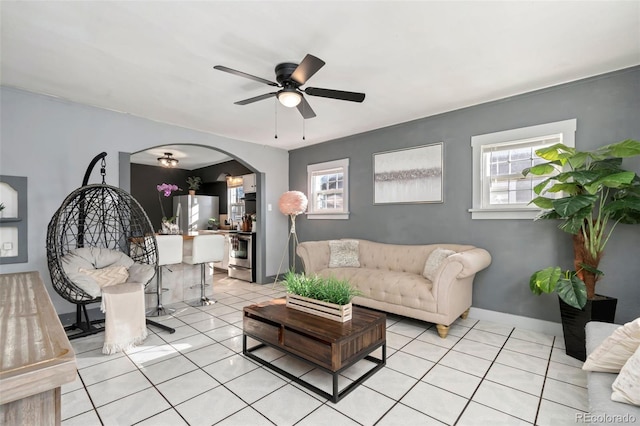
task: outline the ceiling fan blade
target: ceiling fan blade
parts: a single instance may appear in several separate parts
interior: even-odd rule
[[[302,61],[296,68],[294,72],[291,74],[291,78],[300,85],[302,85],[312,76],[320,69],[325,65],[325,62],[318,58],[312,55],[307,54]]]
[[[269,93],[250,98],[243,100],[235,102],[234,104],[239,105],[245,105],[262,100],[267,99],[276,95],[277,92],[271,92],[273,93]]]
[[[297,106],[298,111],[300,112],[304,119],[308,119],[316,117],[315,113],[309,104],[303,96],[300,103]]]
[[[278,83],[268,80],[243,72],[239,71],[220,65],[215,65],[214,69],[222,71],[253,80],[259,82],[272,86],[279,87]]]
[[[357,102],[362,102],[365,98],[365,94],[363,93],[352,92],[329,89],[317,88],[309,87],[304,90],[305,93],[310,95],[348,101]]]

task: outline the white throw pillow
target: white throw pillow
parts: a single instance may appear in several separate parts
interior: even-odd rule
[[[94,279],[101,288],[113,285],[121,284],[126,282],[129,276],[127,268],[123,266],[111,266],[99,269],[79,269],[79,272],[88,275]]]
[[[631,357],[627,361],[622,368],[618,376],[612,386],[613,392],[610,398],[615,401],[640,406],[640,346]]]
[[[423,272],[423,276],[429,280],[434,281],[436,272],[437,272],[442,262],[449,256],[456,253],[455,251],[441,248],[437,248],[432,251],[427,259]]]
[[[618,373],[627,361],[636,351],[640,345],[640,318],[637,319],[618,328],[595,349],[587,358],[582,368],[583,370],[616,373]]]
[[[329,268],[350,267],[360,267],[359,256],[359,241],[355,240],[330,240],[329,243],[330,251]]]

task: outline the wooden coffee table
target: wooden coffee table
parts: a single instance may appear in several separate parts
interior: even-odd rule
[[[301,385],[336,403],[386,364],[386,314],[359,307],[354,307],[352,320],[344,323],[334,321],[286,307],[284,298],[244,307],[243,330],[243,354]],[[257,356],[251,352],[266,346],[275,348],[324,371],[332,375],[334,391],[330,394]],[[340,373],[362,359],[370,361],[376,365],[342,390],[338,391],[338,377]],[[247,337],[259,340],[260,344],[247,349]],[[382,347],[382,358],[378,359],[370,355],[375,349]]]

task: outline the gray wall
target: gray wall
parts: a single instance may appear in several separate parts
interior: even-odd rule
[[[261,174],[261,202],[258,214],[259,226],[264,232],[258,257],[259,280],[277,273],[283,251],[287,250],[287,218],[275,208],[269,212],[265,206],[269,204],[276,205],[281,194],[288,190],[288,151],[236,140],[153,121],[133,116],[5,87],[0,88],[0,174],[28,177],[28,262],[2,266],[0,273],[35,271],[40,272],[58,313],[72,312],[76,307],[65,301],[52,289],[46,263],[45,245],[47,224],[66,196],[81,185],[86,168],[93,157],[103,151],[107,152],[107,184],[119,186],[119,162],[127,158],[126,154],[168,144],[194,144],[216,149],[229,155]],[[94,169],[90,182],[100,182],[99,166]],[[122,182],[126,188],[129,182]]]
[[[473,307],[559,322],[558,302],[555,296],[533,296],[528,289],[528,277],[537,269],[558,264],[570,269],[572,256],[570,235],[557,230],[555,221],[507,220],[472,220],[468,211],[472,204],[471,182],[471,136],[568,119],[577,118],[576,145],[578,149],[588,149],[630,138],[640,140],[640,66],[618,72],[422,119],[296,150],[290,152],[290,189],[307,193],[307,164],[350,157],[350,220],[308,220],[303,214],[296,220],[299,241],[351,237],[391,243],[413,244],[436,243],[468,243],[487,249],[493,256],[493,264],[475,277]],[[373,205],[372,153],[433,143],[444,141],[444,178],[445,200],[444,204]],[[626,322],[640,316],[640,254],[640,226],[620,225],[610,242],[600,268],[606,275],[596,288],[600,293],[619,298],[616,322]],[[640,159],[625,161],[625,166],[640,173]]]

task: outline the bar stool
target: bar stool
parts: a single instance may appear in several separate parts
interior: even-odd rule
[[[200,282],[201,290],[201,298],[188,304],[192,306],[203,306],[215,303],[215,300],[208,299],[205,295],[205,263],[222,261],[224,254],[224,235],[214,234],[212,235],[198,235],[193,238],[192,252],[192,256],[184,256],[183,262],[188,264],[195,265],[200,264],[201,268],[201,278]]]
[[[162,267],[166,265],[177,264],[181,263],[183,258],[183,237],[180,235],[157,235],[156,239],[158,255],[157,268],[157,306],[146,312],[146,316],[161,316],[173,313],[176,309],[166,308],[162,305],[162,293],[164,289],[162,287]]]

